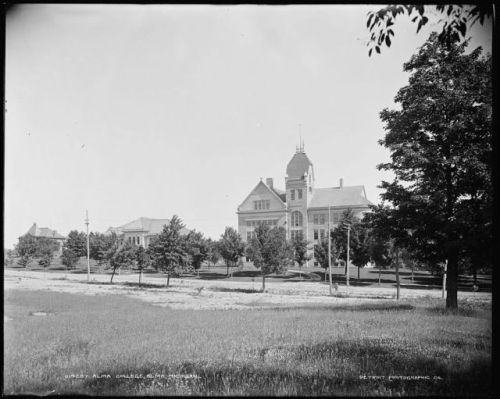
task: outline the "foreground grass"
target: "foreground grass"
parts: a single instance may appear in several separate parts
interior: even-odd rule
[[[443,310],[441,302],[428,299],[416,302],[375,301],[357,306],[236,311],[213,311],[177,310],[155,307],[137,300],[116,295],[104,296],[86,296],[38,291],[8,290],[5,299],[5,315],[12,319],[4,322],[4,393],[123,395],[362,395],[458,395],[491,396],[491,310],[487,304],[481,308],[464,307],[460,312],[450,313]],[[48,316],[34,316],[30,314],[45,311]]]

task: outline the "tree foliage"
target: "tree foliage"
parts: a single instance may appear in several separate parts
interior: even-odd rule
[[[235,267],[238,263],[239,260],[243,255],[245,251],[245,245],[237,231],[231,227],[226,227],[224,232],[221,236],[218,242],[218,250],[222,258],[225,262],[227,267],[227,274],[229,274],[229,267]]]
[[[118,240],[117,233],[105,234],[94,232],[89,233],[89,246],[90,258],[96,261],[100,265],[105,263],[109,263],[110,257],[108,253],[112,247],[116,246]]]
[[[39,264],[44,267],[48,267],[51,263],[55,254],[59,248],[59,243],[47,237],[35,237],[29,234],[27,234],[19,238],[18,243],[16,246],[16,251],[20,258],[18,261],[19,264],[25,267],[35,258],[39,259]]]
[[[37,251],[36,255],[39,259],[38,264],[46,268],[51,264],[55,254],[60,248],[60,244],[52,239],[45,237],[36,238],[37,244]]]
[[[391,151],[391,162],[379,165],[379,169],[392,171],[396,178],[391,182],[383,181],[381,187],[384,191],[381,198],[393,206],[385,210],[386,224],[391,226],[391,235],[401,246],[410,248],[423,262],[442,262],[448,258],[448,288],[447,307],[456,307],[458,262],[465,257],[475,258],[477,262],[491,262],[493,189],[491,179],[493,156],[491,142],[492,91],[491,86],[491,57],[481,57],[480,47],[465,55],[466,43],[442,43],[434,33],[404,67],[404,71],[411,73],[408,85],[399,90],[395,100],[401,106],[400,110],[383,110],[380,114],[387,133],[380,143]]]
[[[291,244],[293,252],[293,261],[297,263],[300,268],[309,261],[312,257],[312,255],[308,254],[308,246],[309,244],[305,238],[301,235],[296,235],[291,239]]]
[[[115,274],[118,269],[125,269],[132,268],[136,263],[136,252],[138,248],[137,246],[126,241],[125,241],[114,246],[108,251],[109,263],[112,270],[111,283]]]
[[[35,237],[29,234],[19,237],[18,242],[16,246],[16,251],[20,257],[18,263],[23,266],[26,267],[32,259],[34,259],[37,253],[38,246],[37,245],[37,241]]]
[[[204,237],[202,233],[195,230],[191,230],[186,237],[186,248],[188,253],[190,257],[190,262],[192,266],[195,270],[199,270],[203,261],[207,259],[209,252],[209,246],[207,241]]]
[[[267,225],[262,223],[258,225],[255,231],[255,236],[250,240],[247,252],[255,267],[260,268],[262,276],[262,290],[265,291],[265,276],[272,273],[284,273],[287,267],[293,259],[293,250],[291,245],[287,242],[286,235],[286,230],[282,227],[275,227],[271,228]]]
[[[71,250],[77,257],[82,257],[87,255],[87,246],[86,242],[87,238],[85,232],[79,232],[74,230],[69,233],[67,238],[64,244],[64,247]]]
[[[429,21],[428,14],[428,6],[420,5],[389,5],[375,12],[369,12],[367,16],[367,27],[371,35],[368,44],[370,57],[374,49],[378,54],[384,45],[390,47],[394,36],[393,25],[397,17],[405,15],[411,18],[412,23],[417,23],[417,33]],[[467,30],[479,21],[482,26],[485,20],[491,17],[493,12],[493,8],[491,4],[482,4],[473,6],[455,5],[441,5],[435,6],[437,11],[441,14],[444,19],[440,19],[439,23],[443,23],[441,31],[437,38],[443,43],[449,43],[458,42],[466,37]]]
[[[175,214],[171,219],[168,225],[164,226],[162,231],[158,236],[153,239],[148,248],[152,258],[152,263],[156,270],[160,270],[167,274],[167,288],[169,285],[171,275],[180,273],[182,269],[186,268],[189,263],[189,255],[187,249],[185,237],[180,234],[184,226],[180,218]]]

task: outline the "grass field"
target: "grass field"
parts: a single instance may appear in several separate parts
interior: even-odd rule
[[[339,305],[289,307],[259,310],[199,310],[165,308],[120,295],[95,296],[31,290],[7,289],[5,295],[4,350],[4,394],[35,393],[40,394],[143,395],[337,395],[374,396],[425,395],[492,396],[491,347],[491,304],[460,302],[461,309],[453,314],[445,311],[441,299],[426,298],[398,301],[383,300]]]

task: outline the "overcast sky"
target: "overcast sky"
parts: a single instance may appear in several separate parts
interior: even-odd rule
[[[284,188],[285,169],[299,141],[299,123],[307,154],[315,167],[316,187],[335,187],[342,176],[345,185],[364,185],[369,201],[379,203],[380,181],[391,176],[376,170],[376,165],[389,160],[389,153],[376,142],[385,135],[378,112],[392,106],[397,90],[409,81],[401,67],[437,26],[435,17],[417,36],[415,27],[406,17],[397,21],[393,46],[370,58],[367,53],[366,13],[376,6],[203,6],[127,5],[18,5],[7,15],[6,34],[5,236],[4,247],[11,248],[34,222],[64,234],[74,229],[84,231],[85,209],[89,211],[91,230],[103,232],[110,226],[122,225],[139,217],[168,218],[177,213],[187,226],[217,239],[226,226],[237,227],[237,207],[262,178],[273,177],[277,188]],[[490,25],[472,29],[472,47],[481,46],[491,52]]]

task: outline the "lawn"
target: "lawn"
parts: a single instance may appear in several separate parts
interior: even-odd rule
[[[491,396],[491,304],[462,302],[458,312],[445,312],[442,299],[423,298],[403,301],[374,301],[339,305],[284,307],[279,309],[215,310],[170,309],[120,295],[92,296],[55,292],[7,289],[4,300],[4,393],[119,395],[347,395],[365,396],[428,395]]]

